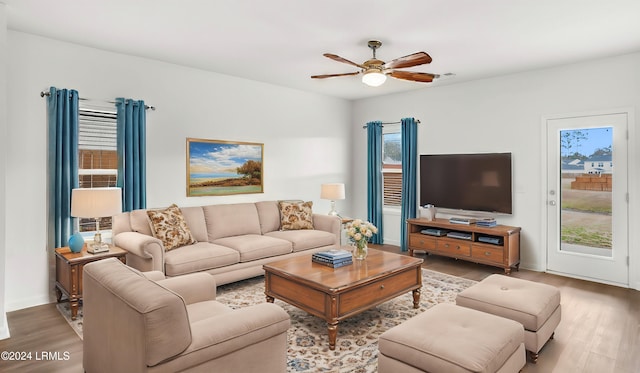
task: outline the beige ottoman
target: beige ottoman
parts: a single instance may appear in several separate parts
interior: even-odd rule
[[[526,363],[526,356],[524,344],[524,331],[522,325],[514,321],[448,303],[441,303],[430,309],[383,333],[379,338],[378,373],[428,372],[434,373],[443,372],[450,373],[463,372],[517,372],[523,368]]]
[[[457,295],[456,304],[513,320],[523,324],[525,331],[525,346],[533,362],[537,362],[539,352],[546,342],[552,337],[555,330],[561,319],[560,292],[557,288],[552,286],[502,275],[496,274],[489,276],[477,284],[470,287]]]

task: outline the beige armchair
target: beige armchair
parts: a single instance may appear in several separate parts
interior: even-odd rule
[[[205,273],[198,273],[166,279],[160,272],[144,274],[123,264],[116,259],[106,259],[85,265],[83,277],[83,364],[85,372],[176,372],[180,371],[225,372],[285,372],[287,344],[286,334],[291,322],[287,313],[277,305],[266,303],[235,310],[215,301],[216,285],[212,276]]]

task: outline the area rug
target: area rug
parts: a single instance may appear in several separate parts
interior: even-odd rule
[[[377,371],[377,338],[385,331],[439,303],[446,302],[454,302],[457,294],[475,283],[475,281],[423,269],[423,283],[419,309],[414,309],[411,293],[397,297],[374,308],[341,322],[338,326],[336,349],[332,352],[328,347],[328,338],[326,322],[299,309],[276,299],[275,303],[287,311],[291,317],[291,326],[288,332],[288,373],[305,372],[368,373]],[[258,277],[217,287],[217,300],[233,308],[240,308],[265,302],[264,277]],[[58,309],[77,334],[82,338],[82,306],[78,312],[78,318],[71,321],[69,303],[58,303]]]

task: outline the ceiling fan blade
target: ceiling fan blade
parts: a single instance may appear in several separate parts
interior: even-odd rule
[[[316,79],[321,79],[333,77],[345,76],[356,75],[360,74],[360,72],[353,72],[351,73],[332,74],[318,75],[314,75],[310,77]]]
[[[432,61],[431,57],[425,52],[418,52],[413,54],[398,58],[388,62],[383,65],[383,69],[391,69],[411,67],[414,66],[431,63]]]
[[[417,72],[401,71],[392,71],[389,75],[397,79],[400,79],[421,82],[432,82],[434,79],[439,77],[439,75],[435,74]]]
[[[326,53],[322,55],[333,60],[340,62],[345,63],[362,68],[365,68],[365,66],[356,63],[346,59],[334,54]]]

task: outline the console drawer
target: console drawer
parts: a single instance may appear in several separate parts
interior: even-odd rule
[[[472,257],[483,261],[487,261],[495,263],[502,263],[503,261],[504,252],[503,248],[498,248],[487,245],[483,245],[475,244],[472,250]]]
[[[471,256],[471,243],[460,240],[446,239],[439,239],[437,246],[437,250],[443,253],[450,254],[457,256]]]
[[[436,238],[427,236],[420,234],[413,233],[409,235],[409,245],[412,249],[417,250],[436,250]]]

